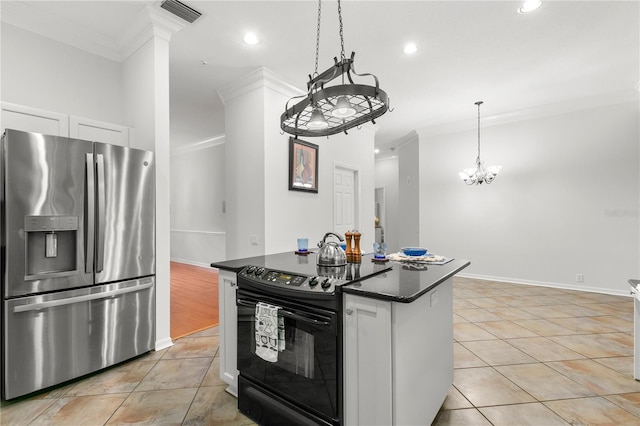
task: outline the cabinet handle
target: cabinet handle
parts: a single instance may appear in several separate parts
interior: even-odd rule
[[[228,283],[230,287],[235,287],[237,285],[236,282],[228,280],[225,280],[226,283]]]
[[[347,315],[352,315],[353,311],[352,309],[348,308],[347,308],[345,312],[346,312]]]

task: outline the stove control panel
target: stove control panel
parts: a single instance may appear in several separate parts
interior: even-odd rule
[[[331,294],[335,292],[336,285],[346,284],[346,280],[333,277],[321,276],[305,276],[277,270],[251,265],[246,267],[239,272],[239,276],[255,283],[259,283],[272,286],[282,286],[290,289],[320,293]]]

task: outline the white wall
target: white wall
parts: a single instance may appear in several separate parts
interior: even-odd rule
[[[223,211],[223,204],[225,200],[225,148],[224,137],[221,142],[196,149],[183,149],[172,152],[171,161],[171,260],[207,267],[212,262],[226,259],[225,243],[227,215]]]
[[[375,187],[374,164],[374,132],[369,128],[364,126],[361,130],[353,129],[348,135],[340,134],[320,138],[304,137],[299,138],[319,146],[319,161],[318,194],[288,190],[288,155],[289,139],[287,135],[279,136],[270,150],[267,162],[272,172],[269,182],[265,185],[267,205],[266,229],[269,246],[267,252],[272,253],[295,250],[297,237],[308,237],[310,247],[314,248],[326,233],[334,230],[334,168],[338,166],[357,171],[358,187],[359,194],[357,215],[358,231],[361,232],[360,249],[371,253],[374,240],[374,193]]]
[[[265,231],[264,210],[265,150],[270,149],[265,142],[265,120],[264,69],[259,69],[249,75],[241,78],[236,82],[221,91],[221,96],[225,104],[225,186],[227,217],[226,254],[228,259],[247,257],[264,254]],[[255,236],[257,244],[251,244],[251,236]]]
[[[2,101],[114,123],[123,123],[123,79],[120,63],[98,56],[2,22]]]
[[[500,164],[504,169],[492,185],[467,186],[456,176],[459,170],[473,165],[477,152],[477,129],[429,137],[426,131],[420,132],[421,204],[421,243],[437,253],[471,260],[471,266],[464,271],[466,275],[517,282],[524,282],[618,294],[628,294],[627,279],[640,276],[639,206],[640,202],[639,156],[639,107],[636,101],[499,125],[481,127],[482,158],[487,165]],[[584,283],[576,283],[576,274],[584,274]]]
[[[428,250],[432,248],[428,245],[421,244],[420,229],[420,210],[421,206],[420,201],[420,149],[418,141],[418,136],[414,131],[403,141],[398,149],[399,173],[398,181],[399,183],[399,203],[401,207],[398,212],[400,224],[398,242],[400,247],[419,247],[424,245]]]
[[[399,232],[400,228],[399,223],[400,212],[399,205],[399,176],[398,157],[394,156],[375,161],[375,188],[385,188],[385,220],[384,237],[387,244],[387,251],[390,253],[396,252],[400,249],[399,240]]]

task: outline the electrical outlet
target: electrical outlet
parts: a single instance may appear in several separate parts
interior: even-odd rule
[[[577,274],[576,275],[576,282],[581,283],[583,283],[584,279],[583,274],[579,273]]]
[[[258,239],[257,235],[251,235],[251,244],[254,245],[258,245]]]

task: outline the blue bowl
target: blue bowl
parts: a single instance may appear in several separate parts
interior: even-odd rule
[[[401,249],[404,254],[408,256],[421,256],[426,254],[428,249],[416,247],[406,247]]]

